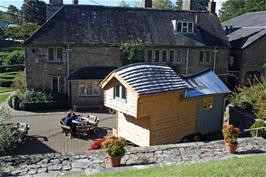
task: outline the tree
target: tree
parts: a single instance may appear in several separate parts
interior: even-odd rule
[[[153,0],[153,8],[164,9],[173,9],[174,6],[172,2],[170,1],[172,0]]]
[[[11,22],[12,22],[16,23],[17,21],[17,17],[19,10],[15,7],[17,6],[11,5],[9,5],[7,9],[6,15],[6,19],[10,21]]]
[[[46,3],[42,1],[38,0],[24,0],[24,2],[22,6],[21,11],[23,17],[23,21],[26,22],[34,23],[40,25],[42,25],[46,20]]]
[[[265,11],[266,9],[266,0],[244,0],[246,1],[240,0],[226,0],[222,5],[221,9],[219,10],[219,14],[221,21],[225,21],[232,18],[248,12],[261,11]]]
[[[14,27],[10,27],[5,30],[4,33],[5,38],[10,38],[16,40],[24,40],[31,36],[39,27],[38,25],[31,23],[24,23],[24,24]]]
[[[209,0],[195,0],[193,1],[192,2],[193,10],[207,10]],[[182,10],[182,8],[183,0],[177,0],[176,3],[176,9],[178,10]]]
[[[120,2],[118,6],[123,7],[130,7],[130,4],[123,0],[123,1]]]

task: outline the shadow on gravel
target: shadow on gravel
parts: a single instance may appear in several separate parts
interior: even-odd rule
[[[248,150],[246,151],[237,151],[236,154],[241,155],[254,154],[259,154],[266,153],[266,151],[262,150]]]

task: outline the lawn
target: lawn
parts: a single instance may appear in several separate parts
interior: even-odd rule
[[[0,87],[0,93],[10,92],[15,90],[15,89],[7,87]]]
[[[115,172],[107,173],[102,173],[89,176],[87,177],[111,177],[115,176],[116,177],[154,177],[239,177],[266,177],[266,155],[258,155],[250,157],[242,158],[235,158],[227,160],[211,161],[206,163],[202,163],[182,165],[162,167],[155,167],[139,170],[124,170]]]
[[[4,94],[0,95],[0,104],[4,102],[9,96],[11,94]]]
[[[14,80],[16,76],[20,75],[24,72],[6,72],[4,73],[0,73],[0,86],[5,87],[11,87],[13,83],[13,79]]]

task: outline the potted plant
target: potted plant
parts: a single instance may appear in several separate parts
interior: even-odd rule
[[[239,138],[240,129],[230,124],[227,124],[223,126],[222,132],[224,137],[225,147],[227,152],[231,153],[235,153],[237,148],[238,143],[237,140],[238,136]]]
[[[126,152],[125,147],[127,145],[126,140],[120,137],[115,136],[111,135],[113,136],[106,137],[103,143],[102,144],[102,148],[107,152],[110,166],[112,167],[116,167],[120,166],[121,158],[125,153]]]

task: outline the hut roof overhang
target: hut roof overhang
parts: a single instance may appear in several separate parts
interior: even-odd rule
[[[115,70],[106,77],[101,84],[101,87],[104,88],[108,83],[114,77],[127,87],[131,89],[139,95],[144,95],[155,94],[165,92],[169,92],[186,89],[188,86],[181,77],[179,77],[173,69],[167,65],[162,64],[140,63],[136,63],[138,64],[133,64],[122,67]]]
[[[205,71],[191,76],[185,77],[183,77],[183,79],[186,83],[188,85],[188,89],[185,92],[185,98],[189,98],[201,96],[219,94],[226,94],[231,92],[227,87],[220,79],[212,70],[207,70]]]

